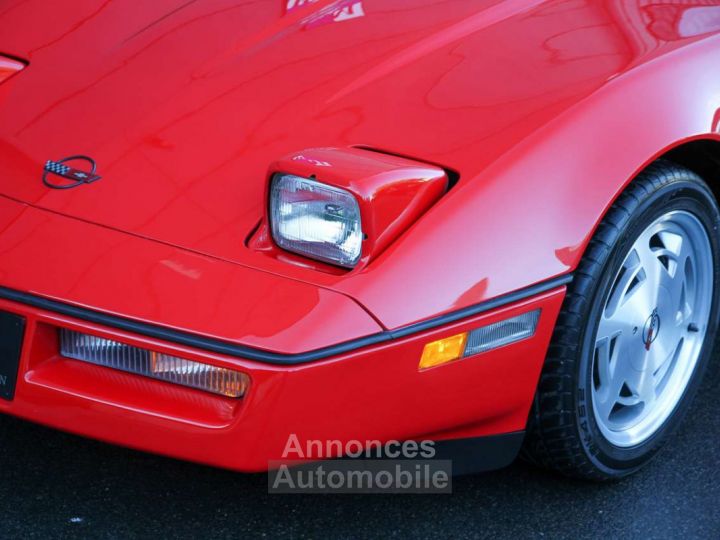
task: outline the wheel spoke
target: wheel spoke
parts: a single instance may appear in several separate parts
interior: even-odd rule
[[[643,371],[645,372],[639,373],[635,381],[629,385],[629,386],[632,391],[634,396],[637,396],[637,402],[643,402],[646,408],[652,406],[656,399],[655,386],[655,380],[651,371]]]
[[[603,315],[598,327],[596,342],[598,343],[604,340],[616,339],[619,337],[628,337],[637,333],[638,329],[637,325],[632,320],[627,320],[621,316],[617,317],[608,318]]]
[[[596,345],[595,362],[597,363],[598,381],[601,391],[607,389],[612,381],[611,356],[611,343],[609,339],[604,339]]]
[[[644,351],[633,351],[634,347],[631,340],[616,336],[614,347],[608,338],[599,342],[596,351],[596,359],[600,386],[597,391],[598,403],[600,413],[606,421],[610,421],[610,416],[616,404],[622,402],[622,393],[627,381],[634,376],[630,359],[634,353],[644,354]]]
[[[663,340],[658,340],[653,344],[651,353],[647,355],[648,362],[646,366],[653,373],[657,372],[673,355],[677,347],[677,340]]]
[[[656,255],[665,257],[672,262],[672,273],[666,268],[661,274],[660,285],[670,294],[670,304],[672,308],[674,318],[671,322],[677,326],[684,325],[692,313],[689,294],[690,294],[690,283],[693,279],[692,272],[693,267],[689,242],[682,238],[677,246],[677,253],[667,249],[659,249],[655,251]]]
[[[666,269],[653,251],[649,247],[648,240],[644,239],[635,248],[644,270],[647,277],[643,291],[646,302],[644,306],[645,313],[649,313],[657,304],[659,289],[662,281],[668,273]]]
[[[608,319],[615,319],[617,313],[637,291],[645,282],[646,276],[640,260],[637,253],[631,251],[616,278],[614,283],[604,311],[604,316]]]
[[[652,371],[656,387],[661,384],[673,364],[673,362],[680,352],[685,343],[684,339],[681,339],[672,350],[666,350],[662,356],[658,355],[659,360],[652,366]]]
[[[622,298],[618,300],[618,302],[608,319],[612,320],[612,325],[626,331],[630,331],[642,324],[649,313],[651,313],[657,301],[657,295],[656,288],[650,280],[646,278],[638,284]]]
[[[598,399],[596,403],[597,411],[604,422],[610,423],[610,417],[616,404],[620,398],[620,393],[625,383],[623,382],[621,377],[612,377],[608,383],[605,389],[597,394]]]

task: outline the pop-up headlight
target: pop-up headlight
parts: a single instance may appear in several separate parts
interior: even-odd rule
[[[250,245],[259,249],[267,249],[262,240],[271,235],[276,247],[310,258],[346,268],[353,268],[375,258],[406,230],[444,194],[448,187],[448,176],[441,167],[365,149],[352,148],[315,148],[288,155],[271,165],[269,175],[267,226],[261,227]]]
[[[271,184],[270,207],[271,224],[273,237],[278,245],[284,249],[316,259],[346,267],[353,267],[360,259],[363,236],[358,201],[347,191],[309,179],[287,174],[275,174]]]

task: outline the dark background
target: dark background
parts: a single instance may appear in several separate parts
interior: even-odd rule
[[[479,537],[552,538],[563,537],[720,538],[720,484],[718,480],[720,421],[716,397],[720,387],[716,374],[704,386],[682,427],[659,457],[637,475],[614,484],[592,484],[566,479],[519,462],[502,471],[454,479],[453,495],[268,495],[266,475],[244,475],[157,457],[64,434],[0,415],[0,538],[90,537],[99,538],[156,537],[341,537]]]

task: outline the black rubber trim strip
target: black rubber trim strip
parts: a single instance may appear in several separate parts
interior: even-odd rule
[[[454,439],[433,440],[434,444],[435,456],[428,458],[418,457],[414,459],[399,458],[409,465],[414,461],[424,464],[426,460],[435,461],[452,461],[452,476],[458,476],[472,474],[500,469],[512,464],[519,454],[526,435],[525,430],[494,435]],[[386,461],[390,465],[397,462],[398,457],[388,457],[387,448],[383,446],[370,456],[364,455],[357,457],[344,456],[336,459],[343,462],[358,463],[358,467],[363,467],[363,463],[369,461]],[[309,469],[318,466],[316,462],[300,465]],[[429,439],[425,437],[417,437],[415,441]]]
[[[0,298],[102,325],[202,350],[250,360],[283,365],[292,365],[320,360],[352,351],[368,346],[383,343],[435,328],[546,292],[553,289],[566,285],[572,281],[572,274],[568,274],[453,312],[394,330],[381,332],[335,345],[302,353],[290,354],[276,353],[198,335],[100,312],[0,286]]]

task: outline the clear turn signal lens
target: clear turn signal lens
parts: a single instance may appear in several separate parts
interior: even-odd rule
[[[229,397],[238,398],[244,396],[250,379],[244,373],[210,365],[136,347],[115,341],[65,329],[60,329],[60,351],[62,356],[85,362],[202,390]]]
[[[466,357],[488,351],[532,336],[535,332],[539,318],[540,310],[535,310],[515,317],[475,329],[469,333],[464,355]]]

